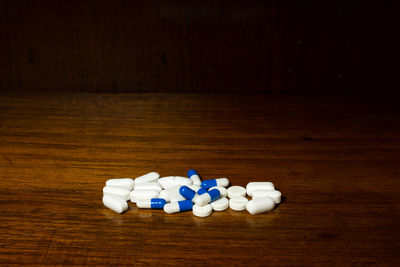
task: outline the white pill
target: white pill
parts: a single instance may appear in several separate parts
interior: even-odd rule
[[[122,198],[117,196],[109,195],[105,195],[102,200],[104,205],[108,208],[118,213],[122,213],[128,209],[128,205],[126,201]]]
[[[196,192],[201,188],[199,185],[193,184],[192,185],[188,185],[188,187]]]
[[[158,183],[162,186],[163,189],[165,189],[169,187],[172,187],[174,184],[174,176],[166,176],[168,177],[163,177],[158,179]]]
[[[174,184],[176,185],[180,185],[180,186],[184,185],[188,186],[193,184],[193,180],[190,179],[190,178],[178,176],[175,176],[174,179]]]
[[[221,211],[226,210],[229,206],[229,202],[227,198],[225,197],[223,197],[211,203],[211,205],[214,211]]]
[[[254,191],[252,196],[253,200],[255,198],[269,197],[276,203],[274,204],[279,204],[281,201],[281,192],[277,190],[267,190],[263,191]]]
[[[122,198],[126,201],[128,201],[130,198],[130,190],[129,190],[125,188],[118,187],[112,186],[107,186],[103,187],[103,195],[111,195],[118,196]]]
[[[153,182],[157,181],[157,179],[161,176],[156,172],[150,172],[135,179],[135,183],[136,185],[149,182]]]
[[[238,211],[242,211],[246,209],[246,205],[248,201],[248,199],[244,197],[240,197],[236,198],[233,198],[229,200],[229,207],[233,210]]]
[[[275,206],[275,203],[271,198],[267,197],[263,197],[261,198],[257,198],[253,199],[247,203],[246,208],[249,213],[253,215],[254,215],[272,210]]]
[[[158,182],[146,182],[148,183],[144,183],[136,185],[135,185],[134,189],[147,190],[152,190],[161,191],[162,189],[162,188]]]
[[[175,186],[165,189],[160,192],[159,198],[163,198],[164,199],[168,202],[176,202],[181,201],[186,199],[179,193],[179,190],[180,186],[176,185]]]
[[[113,186],[118,187],[125,188],[129,190],[132,190],[134,187],[135,182],[134,181],[132,178],[119,178],[117,179],[110,179],[106,181],[106,186]]]
[[[159,194],[159,191],[155,190],[137,189],[136,189],[130,192],[130,198],[131,202],[135,203],[139,200],[142,200],[154,198],[158,198]]]
[[[215,186],[211,188],[208,190],[216,189],[220,191],[220,196],[222,197],[226,197],[228,196],[227,189],[225,187],[219,186]]]
[[[200,217],[206,217],[211,215],[212,213],[212,206],[209,204],[202,206],[197,205],[193,205],[192,211],[195,216]]]
[[[246,189],[244,187],[240,186],[232,186],[227,189],[228,197],[230,198],[245,197],[246,195]]]
[[[247,195],[252,196],[252,193],[255,191],[262,191],[271,190],[275,190],[273,183],[269,182],[251,182],[246,185]]]

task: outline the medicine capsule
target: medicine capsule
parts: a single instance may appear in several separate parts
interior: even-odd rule
[[[111,195],[105,195],[102,200],[104,205],[108,208],[118,213],[122,213],[128,209],[128,205],[126,201],[122,198],[117,196]]]
[[[275,190],[274,184],[270,182],[249,182],[246,187],[247,195],[252,196],[252,193],[255,191],[262,191],[271,190]]]
[[[124,188],[130,190],[132,190],[134,187],[135,182],[134,181],[132,178],[119,178],[115,179],[110,179],[106,181],[106,186],[111,186]]]
[[[220,197],[220,193],[219,190],[215,189],[209,191],[208,192],[198,196],[195,200],[196,205],[201,206],[203,206],[211,202],[212,202]]]
[[[179,190],[179,193],[184,197],[187,199],[193,201],[191,202],[195,202],[195,199],[199,196],[195,191],[191,189],[187,186],[181,186]]]
[[[188,200],[184,200],[182,201],[170,203],[165,204],[163,209],[166,213],[170,214],[174,213],[187,211],[192,210],[193,205],[192,201]]]
[[[267,197],[263,197],[261,198],[257,198],[253,199],[246,204],[246,208],[249,213],[253,215],[254,215],[272,210],[275,206],[275,203],[271,198]]]
[[[226,197],[228,196],[227,189],[224,187],[218,186],[213,187],[209,188],[209,190],[216,189],[218,189],[220,192],[221,197]]]
[[[122,198],[126,201],[128,201],[130,198],[130,190],[129,190],[125,188],[113,186],[105,186],[103,189],[103,195],[113,195],[118,196]]]
[[[161,198],[152,198],[150,199],[142,200],[138,200],[136,204],[138,208],[159,209],[163,209],[164,205],[166,204],[166,200]]]
[[[179,191],[180,186],[176,185],[177,186],[170,187],[161,191],[159,195],[159,198],[163,198],[164,199],[168,202],[176,202],[184,200],[186,200],[186,198],[181,195]]]
[[[204,188],[200,188],[197,192],[198,195],[201,195],[208,192],[208,190]]]
[[[190,179],[193,180],[193,184],[198,185],[200,186],[201,184],[201,179],[197,172],[193,169],[189,170],[187,174]]]
[[[136,185],[145,183],[150,182],[155,182],[160,177],[159,173],[155,172],[150,172],[135,179],[135,183]]]
[[[218,186],[227,187],[229,184],[229,180],[226,178],[219,178],[215,179],[205,180],[201,183],[201,187],[207,189],[211,188],[212,187]]]

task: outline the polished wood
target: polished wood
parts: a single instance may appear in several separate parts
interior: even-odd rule
[[[393,266],[400,263],[400,193],[400,107],[397,99],[314,96],[283,96],[204,94],[102,94],[8,93],[0,95],[0,264],[69,265],[131,265],[136,264],[181,265],[249,265],[382,265]],[[283,202],[273,211],[255,216],[230,210],[214,213],[208,218],[196,218],[191,212],[169,215],[157,210],[138,210],[133,203],[125,214],[117,214],[102,205],[102,188],[108,178],[135,177],[155,170],[162,175],[185,175],[189,168],[196,168],[203,178],[228,177],[233,185],[245,185],[251,181],[273,181],[284,197]]]
[[[285,1],[277,0],[269,1],[217,0],[207,1],[173,0],[166,1],[86,0],[73,1],[55,0],[0,0],[0,90],[11,90],[97,92],[232,92],[297,93],[308,91],[324,93],[331,92],[362,94],[398,94],[399,82],[397,75],[400,46],[398,35],[398,1],[388,1],[379,4],[375,1],[319,0],[298,1],[294,0]]]

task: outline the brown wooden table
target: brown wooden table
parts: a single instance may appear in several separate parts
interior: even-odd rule
[[[392,266],[400,263],[400,107],[398,99],[386,99],[334,96],[193,95],[179,94],[141,94],[117,95],[52,93],[3,93],[0,98],[0,264],[126,265],[131,264],[189,265],[300,265],[379,264]],[[251,181],[272,181],[284,196],[284,201],[273,211],[259,215],[233,211],[215,212],[208,218],[195,218],[191,212],[169,215],[157,210],[140,210],[130,203],[130,209],[121,216],[104,207],[101,200],[103,187],[107,178],[134,177],[155,170],[162,175],[185,175],[189,168],[196,168],[203,178],[228,177],[233,185],[245,185]]]

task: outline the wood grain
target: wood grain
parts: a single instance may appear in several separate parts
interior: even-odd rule
[[[256,92],[271,93],[332,92],[360,94],[398,94],[399,83],[397,72],[399,59],[398,16],[399,5],[397,1],[388,1],[384,5],[375,1],[317,0],[300,1],[260,0],[247,1],[237,0],[192,1],[172,0],[166,1],[86,0],[74,1],[52,0],[0,0],[0,90],[27,91],[122,92],[230,92],[243,93]]]
[[[0,95],[0,265],[32,264],[37,265],[122,265],[145,264],[172,265],[340,265],[399,265],[400,240],[400,180],[400,108],[396,99],[370,99],[317,96],[268,97],[260,95],[135,94],[119,95],[94,94],[9,93]],[[184,175],[189,168],[196,168],[204,178],[227,176],[233,185],[245,185],[250,181],[273,181],[283,193],[284,201],[272,212],[255,216],[236,211],[215,212],[209,218],[196,218],[189,212],[167,216],[163,211],[139,210],[132,204],[125,214],[119,215],[105,208],[101,202],[102,188],[107,178],[134,177],[154,170],[163,175]]]

